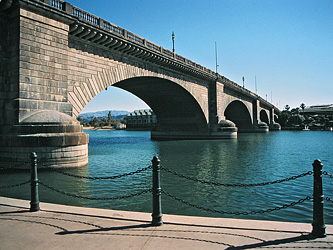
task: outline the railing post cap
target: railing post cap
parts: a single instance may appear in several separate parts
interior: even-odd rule
[[[316,159],[312,165],[314,166],[312,167],[321,167],[324,165],[322,164],[320,159]]]
[[[158,157],[159,156],[154,156],[152,162],[155,163],[159,163],[160,161]]]
[[[31,152],[30,157],[33,158],[37,158],[37,156],[36,152]]]

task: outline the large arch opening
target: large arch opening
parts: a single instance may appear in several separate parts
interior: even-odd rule
[[[253,130],[251,116],[245,104],[240,101],[237,100],[230,103],[227,107],[224,113],[225,118],[235,123],[237,127],[239,132],[251,132]]]
[[[269,119],[266,111],[265,110],[261,110],[260,113],[260,121],[265,122],[268,126],[270,124],[269,121]]]
[[[94,97],[89,102],[81,111],[80,114],[85,113],[90,113],[98,111],[110,110],[125,111],[131,112],[135,110],[144,109],[150,109],[150,107],[142,100],[128,91],[119,88],[117,87],[111,86],[106,88],[99,93]]]
[[[128,79],[116,83],[111,86],[114,86],[123,89],[135,95],[145,102],[154,112],[157,118],[157,125],[156,130],[160,131],[191,132],[204,132],[208,131],[208,124],[204,112],[195,98],[185,89],[183,87],[172,81],[156,77],[136,77]]]

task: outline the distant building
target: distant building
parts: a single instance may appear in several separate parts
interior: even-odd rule
[[[125,118],[126,124],[126,128],[129,129],[151,129],[155,127],[157,121],[156,116],[152,110],[150,109],[146,109],[142,110],[136,110],[133,112],[128,114]]]
[[[304,112],[304,114],[316,114],[329,115],[333,115],[333,104],[328,104],[330,105],[316,105],[305,107]]]
[[[119,130],[126,129],[126,124],[120,123],[116,125],[116,129]]]

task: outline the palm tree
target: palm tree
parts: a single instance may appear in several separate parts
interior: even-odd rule
[[[303,117],[304,115],[304,110],[306,106],[304,103],[301,103],[300,108],[301,108],[303,112]]]
[[[285,110],[289,111],[290,107],[288,104],[286,105],[285,105],[284,109],[285,107]]]

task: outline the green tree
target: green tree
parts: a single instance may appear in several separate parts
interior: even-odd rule
[[[109,122],[107,118],[105,117],[104,117],[101,119],[100,126],[109,126]]]
[[[112,111],[109,111],[108,116],[108,120],[109,126],[111,126],[113,118],[111,112]]]
[[[280,127],[285,127],[289,118],[291,115],[289,111],[283,110],[285,111],[282,111],[280,115],[278,117],[277,122],[282,126]]]
[[[303,125],[305,120],[305,119],[302,115],[296,114],[297,115],[293,115],[288,119],[287,124],[287,126],[294,126]]]
[[[94,117],[95,118],[91,121],[91,125],[96,128],[97,127],[101,126],[100,125],[100,122],[98,118]]]

